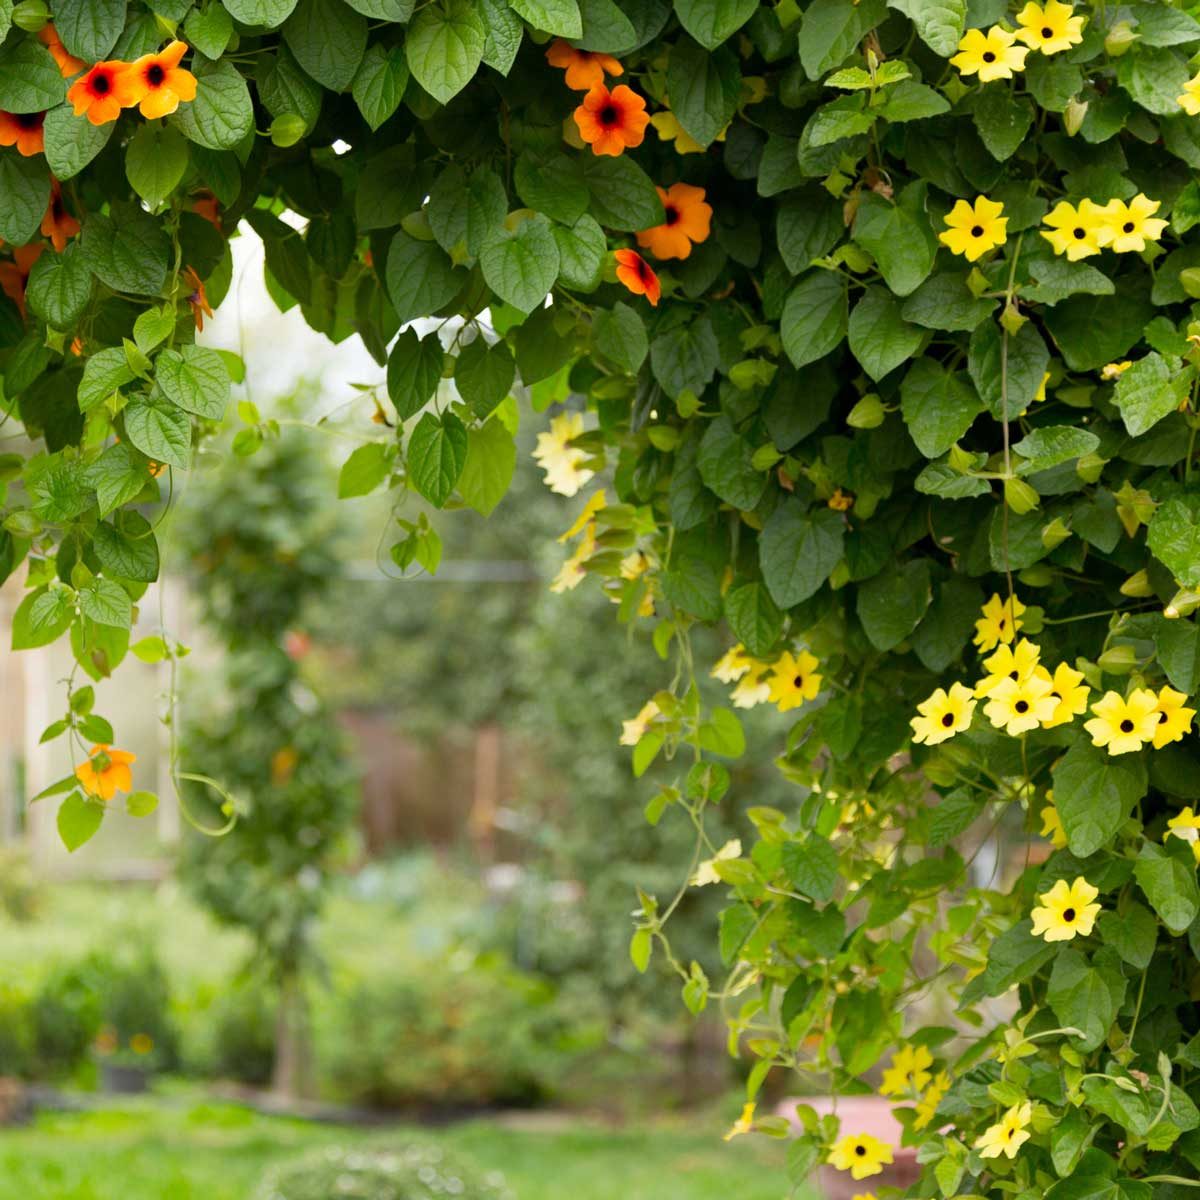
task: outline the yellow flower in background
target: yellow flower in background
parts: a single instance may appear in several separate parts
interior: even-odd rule
[[[816,697],[820,691],[822,676],[815,672],[820,663],[808,650],[802,650],[796,655],[786,651],[773,665],[768,683],[770,700],[775,703],[780,712],[787,712]]]
[[[1036,728],[1054,715],[1059,702],[1051,695],[1052,687],[1046,675],[1032,674],[1022,679],[1002,678],[989,692],[989,698],[983,712],[995,727],[1004,729],[1012,737]]]
[[[1158,693],[1156,707],[1157,720],[1152,741],[1154,749],[1160,749],[1172,742],[1181,740],[1184,734],[1190,732],[1196,710],[1185,707],[1186,695],[1165,685]]]
[[[150,1054],[154,1048],[154,1043],[152,1037],[145,1033],[137,1033],[130,1038],[130,1047],[134,1053],[140,1056],[144,1056]]]
[[[934,1079],[914,1109],[915,1117],[912,1128],[919,1131],[927,1127],[934,1118],[938,1106],[950,1089],[951,1081],[949,1074],[942,1070]]]
[[[1177,97],[1177,101],[1188,115],[1200,115],[1200,73],[1187,82],[1184,86],[1184,92]]]
[[[605,489],[601,489],[589,498],[579,515],[569,528],[556,539],[560,543],[564,543],[582,532],[595,515],[606,507],[606,493]]]
[[[634,718],[622,722],[622,733],[619,744],[626,746],[636,746],[646,732],[653,719],[659,714],[660,710],[654,701],[648,701]]]
[[[1031,1136],[1027,1129],[1032,1117],[1032,1104],[1027,1101],[1007,1109],[1000,1122],[988,1128],[975,1144],[982,1158],[994,1158],[1003,1155],[1011,1159],[1015,1157],[1020,1148]]]
[[[1141,192],[1127,203],[1119,199],[1113,199],[1103,208],[1106,223],[1102,236],[1103,244],[1119,253],[1144,251],[1147,241],[1158,241],[1169,222],[1164,219],[1153,217],[1161,205],[1160,201],[1150,199]]]
[[[622,578],[629,581],[635,581],[645,574],[652,564],[650,556],[644,551],[637,549],[622,558],[619,570]]]
[[[717,662],[710,672],[711,676],[725,683],[734,683],[750,671],[754,661],[747,655],[743,646],[739,643],[728,649]]]
[[[1039,663],[1040,648],[1028,639],[1021,638],[1013,645],[1000,645],[993,654],[982,662],[987,675],[977,683],[974,692],[976,697],[988,697],[1002,680],[1009,679],[1017,683],[1032,676]]]
[[[1034,402],[1045,401],[1047,394],[1046,389],[1051,377],[1051,372],[1048,371],[1044,373],[1038,388],[1033,398]]]
[[[673,112],[669,110],[663,110],[651,116],[650,121],[662,141],[674,142],[674,149],[681,155],[704,152],[705,148],[693,139],[684,129]],[[718,133],[715,141],[722,142],[726,139],[728,125]]]
[[[584,451],[571,445],[572,440],[583,434],[583,414],[570,412],[552,418],[550,431],[538,434],[533,456],[545,473],[545,482],[552,491],[568,497],[574,496],[593,476],[593,472],[581,465],[588,458]]]
[[[127,793],[133,791],[131,765],[136,762],[136,754],[112,748],[104,743],[91,747],[88,760],[76,767],[75,775],[86,793],[107,803],[112,800],[118,791]]]
[[[1004,244],[1007,238],[1007,218],[1003,216],[1003,205],[980,195],[972,204],[960,198],[945,219],[948,228],[937,236],[953,253],[966,257],[968,261],[974,262],[989,250]]]
[[[1131,361],[1125,361],[1108,363],[1101,369],[1101,380],[1108,382],[1113,382],[1120,378],[1132,365]]]
[[[958,44],[959,52],[948,61],[964,76],[977,74],[980,82],[985,83],[1000,79],[1012,78],[1014,72],[1024,69],[1028,47],[1015,45],[1016,36],[998,26],[994,26],[985,33],[979,29],[969,29]]]
[[[927,1047],[923,1046],[916,1047],[905,1045],[893,1054],[890,1066],[884,1070],[879,1091],[881,1095],[887,1096],[921,1090],[930,1080],[932,1076],[928,1069],[933,1063],[933,1057]]]
[[[1002,643],[1011,643],[1022,624],[1020,618],[1027,607],[1014,596],[1003,599],[996,593],[981,608],[982,617],[975,622],[976,632],[973,641],[980,652],[989,652]]]
[[[1107,747],[1110,756],[1140,750],[1145,743],[1153,740],[1159,723],[1158,696],[1146,689],[1136,689],[1127,700],[1114,691],[1109,691],[1090,708],[1095,717],[1085,723],[1085,729],[1091,734],[1094,746]]]
[[[713,858],[703,861],[698,865],[689,882],[693,886],[697,887],[710,885],[720,882],[720,877],[716,870],[716,864],[725,861],[735,860],[741,857],[742,851],[742,845],[740,839],[735,838],[728,841],[717,851]]]
[[[1168,821],[1168,831],[1164,838],[1174,836],[1190,843],[1195,860],[1200,864],[1200,816],[1193,812],[1189,805]]]
[[[1056,701],[1056,708],[1052,716],[1043,722],[1044,727],[1052,728],[1069,723],[1077,716],[1086,713],[1090,689],[1084,682],[1084,674],[1065,663],[1060,663],[1055,669],[1053,676],[1048,676],[1051,683],[1051,695]]]
[[[724,1136],[723,1140],[727,1142],[738,1136],[752,1132],[756,1106],[752,1101],[744,1105],[741,1114]]]
[[[826,1161],[837,1169],[849,1171],[855,1180],[882,1173],[884,1165],[893,1163],[892,1147],[867,1133],[844,1136],[833,1145]]]
[[[1047,942],[1069,941],[1079,935],[1090,935],[1102,906],[1093,902],[1099,891],[1079,875],[1070,886],[1062,879],[1058,880],[1049,891],[1038,897],[1040,904],[1031,911],[1032,934],[1043,937]]]
[[[939,687],[924,701],[917,706],[918,716],[911,718],[910,723],[913,730],[913,741],[919,744],[936,745],[969,728],[973,717],[976,701],[970,688],[956,681],[948,691]]]
[[[1042,810],[1042,824],[1041,835],[1050,839],[1053,846],[1057,849],[1064,849],[1068,844],[1066,835],[1062,825],[1061,818],[1055,805],[1052,803]]]
[[[1107,235],[1108,225],[1106,210],[1086,197],[1076,206],[1065,200],[1059,202],[1043,220],[1048,229],[1040,231],[1042,237],[1050,243],[1056,254],[1065,256],[1072,262],[1100,253]]]
[[[596,545],[594,521],[589,521],[584,531],[584,536],[575,551],[563,564],[550,586],[552,592],[560,594],[573,589],[579,585],[586,576],[584,565],[594,552]]]
[[[731,694],[732,702],[735,708],[750,709],[771,699],[771,689],[767,678],[768,666],[764,664],[753,662],[749,672],[739,681]]]
[[[1058,0],[1048,0],[1044,7],[1030,0],[1016,17],[1019,27],[1015,35],[1030,48],[1047,56],[1064,51],[1082,42],[1085,17],[1073,15],[1073,7]]]

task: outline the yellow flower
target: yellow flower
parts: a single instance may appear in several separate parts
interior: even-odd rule
[[[1101,377],[1103,381],[1109,382],[1113,382],[1120,378],[1132,365],[1132,361],[1126,360],[1119,362],[1113,362],[1105,365],[1101,371]]]
[[[1106,209],[1085,198],[1076,206],[1065,200],[1059,202],[1043,220],[1050,229],[1041,231],[1041,236],[1048,241],[1057,255],[1064,255],[1073,262],[1099,253],[1107,240],[1108,222]]]
[[[753,662],[749,673],[739,681],[731,694],[732,702],[735,708],[749,709],[770,700],[770,685],[766,677],[767,668],[765,664]]]
[[[738,859],[742,853],[742,845],[740,839],[735,838],[728,841],[717,851],[714,857],[699,863],[690,880],[690,885],[698,887],[718,883],[720,878],[715,868],[717,863]]]
[[[729,1130],[724,1136],[723,1140],[727,1142],[738,1136],[752,1132],[756,1105],[752,1101],[744,1105],[741,1115],[733,1124]]]
[[[627,746],[636,746],[646,732],[653,718],[659,714],[660,710],[654,701],[648,701],[634,718],[622,722],[622,733],[619,744]]]
[[[1027,1101],[1007,1110],[1000,1122],[988,1128],[975,1144],[982,1158],[995,1158],[1003,1154],[1010,1159],[1014,1159],[1020,1147],[1031,1135],[1026,1128],[1031,1121],[1032,1113],[1031,1103]]]
[[[1040,906],[1032,909],[1032,934],[1043,937],[1047,942],[1069,941],[1081,934],[1085,936],[1091,933],[1102,906],[1093,902],[1099,891],[1079,875],[1069,887],[1065,880],[1059,879],[1048,892],[1038,896]]]
[[[776,704],[780,712],[786,712],[798,707],[806,701],[814,699],[820,691],[822,676],[815,672],[820,663],[808,650],[802,650],[796,655],[786,651],[772,667],[769,682],[769,699]]]
[[[622,558],[619,569],[621,577],[629,581],[635,581],[645,574],[652,564],[651,557],[639,548]]]
[[[1185,808],[1176,816],[1168,821],[1168,833],[1164,836],[1174,836],[1190,843],[1196,861],[1200,865],[1200,817],[1190,806]]]
[[[663,110],[651,116],[650,121],[662,141],[673,141],[676,152],[682,155],[694,153],[703,153],[705,149],[685,131],[673,112],[669,110]],[[728,125],[718,133],[715,141],[721,142],[725,141]]]
[[[973,642],[980,652],[989,652],[1001,643],[1011,643],[1022,625],[1020,618],[1027,607],[1014,596],[1002,600],[998,594],[994,594],[981,609],[982,617],[975,622],[976,633]]]
[[[933,1064],[933,1058],[928,1048],[923,1046],[915,1047],[905,1045],[893,1054],[891,1065],[884,1070],[879,1094],[886,1096],[921,1090],[932,1077],[927,1068]]]
[[[1047,676],[1050,680],[1052,687],[1051,695],[1056,701],[1057,706],[1051,718],[1042,722],[1045,728],[1053,728],[1071,722],[1075,716],[1083,714],[1087,709],[1090,688],[1083,683],[1084,677],[1082,672],[1074,669],[1065,663],[1060,663],[1055,669],[1053,676]]]
[[[76,767],[75,774],[86,793],[107,803],[112,800],[118,791],[127,793],[133,791],[131,765],[136,762],[136,756],[132,753],[112,748],[104,743],[92,747],[87,760]]]
[[[1030,0],[1016,17],[1020,27],[1015,36],[1032,49],[1039,50],[1047,56],[1069,49],[1083,41],[1082,29],[1085,19],[1081,16],[1074,16],[1072,6],[1055,0],[1048,0],[1044,7]]]
[[[1001,678],[991,689],[983,712],[995,727],[1004,729],[1012,737],[1033,729],[1052,718],[1058,707],[1058,701],[1053,697],[1051,681],[1044,674],[1030,674],[1024,679]]]
[[[950,63],[958,69],[962,75],[978,74],[981,83],[1013,77],[1013,72],[1024,68],[1026,55],[1030,52],[1027,47],[1014,45],[1016,36],[998,26],[994,26],[985,33],[979,29],[969,29],[958,44],[959,53],[950,59]]]
[[[867,1133],[844,1136],[833,1145],[826,1161],[839,1170],[848,1170],[856,1181],[882,1172],[884,1166],[893,1162],[892,1147]]]
[[[1126,700],[1114,691],[1109,691],[1090,708],[1095,717],[1085,723],[1085,729],[1091,734],[1094,746],[1107,747],[1110,756],[1140,750],[1145,742],[1153,741],[1159,722],[1158,696],[1146,689],[1136,689]]]
[[[584,531],[584,536],[574,552],[564,563],[550,586],[550,590],[555,593],[562,593],[578,586],[585,577],[584,563],[591,557],[596,545],[594,521],[589,521]]]
[[[1178,104],[1190,115],[1200,115],[1200,73],[1187,82],[1184,86],[1184,93],[1177,97]]]
[[[1187,699],[1187,695],[1164,685],[1158,693],[1156,707],[1157,719],[1152,744],[1155,749],[1160,749],[1172,742],[1181,740],[1184,734],[1190,732],[1193,718],[1196,714],[1196,710],[1184,706]]]
[[[152,1038],[147,1033],[137,1033],[130,1038],[130,1046],[134,1053],[138,1055],[143,1056],[150,1054],[154,1048],[154,1043]]]
[[[913,1129],[918,1131],[927,1127],[931,1122],[941,1101],[950,1089],[951,1079],[947,1072],[941,1070],[935,1078],[925,1093],[915,1107],[915,1118],[913,1122]]]
[[[917,706],[919,715],[910,719],[914,743],[935,745],[970,727],[976,703],[972,690],[956,681],[948,691],[939,687],[924,701]]]
[[[724,683],[731,683],[737,681],[751,670],[753,660],[747,655],[743,646],[739,643],[728,649],[717,662],[710,672],[711,676]]]
[[[1067,846],[1067,840],[1060,816],[1055,805],[1051,802],[1042,812],[1042,836],[1049,838],[1056,849],[1061,849]]]
[[[588,524],[597,513],[606,507],[606,493],[604,489],[599,489],[587,502],[577,518],[567,530],[556,539],[560,543],[564,543],[579,534]]]
[[[855,500],[853,495],[842,491],[841,487],[837,487],[834,492],[827,502],[828,507],[834,511],[843,512],[848,511],[853,507]]]
[[[1001,644],[994,653],[983,662],[987,675],[977,683],[974,692],[976,697],[988,697],[1003,679],[1010,679],[1015,682],[1020,682],[1033,675],[1038,664],[1040,655],[1039,646],[1023,637],[1012,646]]]
[[[1160,208],[1160,201],[1150,199],[1141,192],[1127,203],[1119,199],[1110,200],[1103,210],[1106,220],[1106,226],[1102,233],[1102,243],[1117,252],[1140,252],[1145,249],[1147,240],[1158,241],[1169,222],[1153,216]]]
[[[958,200],[946,218],[947,229],[937,236],[953,253],[965,256],[968,261],[974,262],[988,251],[1005,243],[1007,236],[1007,218],[1003,216],[1003,205],[979,195],[973,205],[962,199]]]
[[[570,445],[571,441],[583,433],[583,418],[581,413],[564,413],[552,419],[550,431],[538,435],[533,455],[545,473],[545,481],[552,491],[565,496],[574,496],[593,476],[593,472],[580,465],[588,458],[584,451]]]
[[[1048,371],[1044,373],[1038,388],[1033,398],[1035,402],[1046,400],[1046,391],[1047,385],[1051,378],[1051,372]]]

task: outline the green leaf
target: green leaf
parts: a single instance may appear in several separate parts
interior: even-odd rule
[[[36,648],[50,644],[63,634],[70,626],[74,612],[74,606],[70,591],[62,586],[40,587],[27,594],[18,606],[12,618],[12,647],[13,651]]]
[[[848,293],[846,279],[832,271],[817,270],[800,280],[789,293],[782,312],[780,331],[784,348],[794,366],[800,368],[827,355],[841,343],[848,329]]]
[[[431,332],[422,338],[410,327],[399,335],[388,358],[387,380],[388,394],[402,422],[417,414],[436,393],[442,376],[445,356],[441,342],[436,332]]]
[[[534,156],[527,152],[518,157],[514,175],[514,182],[518,194],[527,206],[567,225],[573,224],[587,211],[589,196],[578,158],[556,153],[548,157]]]
[[[928,218],[924,210],[926,186],[923,182],[908,186],[895,203],[873,193],[868,193],[857,210],[853,230],[854,241],[872,254],[889,288],[898,296],[909,296],[929,275],[933,266],[937,247]]]
[[[638,31],[614,0],[578,0],[583,27],[583,32],[577,43],[579,48],[594,52],[614,54],[623,54],[639,45]]]
[[[124,513],[120,530],[101,520],[93,532],[93,548],[102,568],[111,577],[146,583],[157,581],[159,574],[160,559],[158,545],[151,526],[141,514],[134,512]]]
[[[53,7],[54,25],[64,47],[72,54],[88,63],[95,63],[108,57],[125,26],[127,4],[126,0],[55,0]]]
[[[385,482],[391,473],[394,456],[393,448],[383,443],[368,443],[355,449],[343,465],[339,473],[338,488],[338,499],[353,498],[366,495]]]
[[[1117,379],[1114,399],[1130,437],[1138,437],[1178,408],[1181,397],[1172,384],[1171,373],[1166,363],[1158,353],[1154,351],[1139,359]]]
[[[1178,96],[1182,93],[1190,75],[1187,65],[1181,57],[1170,49],[1136,46],[1117,62],[1117,78],[1121,85],[1141,107],[1158,116],[1173,116],[1179,112]]]
[[[84,616],[100,625],[126,630],[130,628],[132,621],[132,605],[129,595],[122,586],[111,580],[94,577],[79,593],[80,611]]]
[[[155,380],[165,397],[184,411],[212,421],[220,421],[223,417],[231,390],[231,382],[225,362],[215,350],[194,345],[184,345],[179,351],[165,350],[157,357]]]
[[[304,304],[312,301],[312,272],[307,247],[299,232],[273,214],[261,209],[254,209],[245,217],[262,239],[267,269],[276,282],[292,297]]]
[[[1077,371],[1098,370],[1108,363],[1121,360],[1141,338],[1143,329],[1155,314],[1153,306],[1148,303],[1144,287],[1126,286],[1125,281],[1115,295],[1076,295],[1056,303],[1044,311],[1044,324],[1059,348],[1068,367]],[[1022,330],[1034,328],[1030,322]]]
[[[403,99],[410,75],[403,46],[393,47],[389,50],[376,43],[368,48],[352,82],[352,94],[359,109],[372,131],[378,130],[395,112]]]
[[[516,444],[513,436],[498,419],[493,418],[481,426],[467,430],[466,458],[457,487],[465,503],[485,517],[489,516],[506,494],[513,478],[516,462]]]
[[[51,196],[51,179],[44,159],[40,157],[23,157],[14,149],[0,149],[0,239],[14,245],[26,245],[37,234]],[[5,69],[0,63],[0,80]]]
[[[924,666],[931,671],[941,673],[959,659],[971,635],[981,602],[981,597],[977,585],[957,575],[945,580],[936,588],[933,603],[912,638],[913,649]]]
[[[708,386],[716,372],[719,361],[719,346],[709,316],[702,316],[689,325],[674,328],[656,337],[650,347],[651,368],[654,377],[670,398],[674,399],[687,390],[699,397]]]
[[[90,499],[79,462],[59,453],[39,457],[25,468],[25,483],[33,513],[45,520],[56,522],[72,520],[89,507]]]
[[[362,63],[367,43],[367,20],[341,0],[301,0],[283,27],[283,39],[299,65],[309,76],[333,92],[343,92],[349,87]]]
[[[1037,472],[1082,457],[1095,451],[1100,445],[1100,438],[1091,431],[1072,426],[1051,426],[1036,429],[1012,447],[1013,451],[1028,460],[1019,467],[1021,473]]]
[[[789,194],[779,204],[776,219],[776,239],[780,253],[789,271],[794,275],[804,272],[814,260],[827,254],[839,240],[844,230],[842,206],[823,189],[805,189],[797,193]]]
[[[109,447],[87,469],[86,478],[88,485],[96,490],[99,512],[102,517],[137,496],[151,480],[146,459],[134,448],[121,441]]]
[[[810,833],[801,841],[786,841],[782,848],[782,864],[794,888],[802,894],[820,903],[830,902],[835,892],[838,878],[838,863],[836,851],[827,839],[815,833]]]
[[[408,30],[405,44],[409,68],[419,84],[440,103],[445,104],[466,86],[474,76],[483,59],[486,31],[483,22],[471,0],[446,0],[446,4],[426,5],[417,15]]]
[[[131,204],[112,205],[112,215],[90,212],[84,222],[81,241],[88,266],[101,282],[118,291],[148,296],[159,296],[166,280],[171,244],[160,223],[139,207]]]
[[[0,0],[0,41],[6,38],[12,26],[12,21],[14,0]]]
[[[1172,686],[1188,695],[1200,690],[1200,629],[1192,619],[1164,619],[1155,626],[1154,638],[1158,660]]]
[[[159,207],[174,191],[182,179],[189,163],[188,141],[173,126],[149,121],[140,126],[126,148],[126,175],[135,192],[153,209]]]
[[[158,808],[158,797],[152,792],[142,790],[131,793],[126,799],[126,809],[130,816],[137,818],[143,818],[152,814]]]
[[[254,127],[253,107],[246,80],[233,64],[224,59],[214,63],[197,58],[190,67],[197,80],[197,94],[194,101],[183,105],[168,119],[189,141],[212,150],[232,149],[244,140]]]
[[[808,78],[815,80],[848,58],[868,32],[883,21],[887,11],[884,0],[862,0],[857,4],[848,4],[841,0],[815,0],[805,11],[799,35],[801,63]],[[750,3],[747,18],[758,5]]]
[[[467,278],[466,273],[454,267],[452,261],[436,243],[420,241],[401,231],[396,233],[389,248],[385,274],[388,292],[399,321],[403,324],[416,317],[431,315],[446,305],[458,294]]]
[[[1018,99],[1005,89],[981,88],[974,107],[974,122],[981,139],[988,152],[998,161],[1005,161],[1013,155],[1024,140],[1034,121],[1034,107],[1026,100]]]
[[[109,398],[122,386],[132,381],[135,377],[128,364],[128,360],[123,347],[107,347],[88,356],[78,390],[78,402],[81,411],[86,413]]]
[[[878,109],[880,115],[891,123],[920,120],[949,112],[950,104],[941,93],[926,85],[910,80],[903,80],[896,86],[888,89],[884,103]]]
[[[767,521],[759,538],[760,564],[764,580],[772,598],[780,608],[787,609],[807,599],[820,589],[842,557],[845,527],[840,515],[824,507],[808,513],[800,501],[787,499],[778,506]]]
[[[165,399],[133,397],[123,411],[126,435],[132,444],[153,460],[186,470],[190,464],[191,446],[191,425],[188,414]]]
[[[1033,975],[1055,955],[1056,946],[1032,935],[1032,922],[1027,918],[1017,923],[991,942],[988,948],[988,961],[984,972],[972,979],[964,990],[961,1002],[963,1006],[974,1003],[983,996],[1000,996],[1014,986]]]
[[[922,358],[914,362],[901,385],[901,412],[910,435],[925,458],[934,458],[944,453],[965,434],[983,408],[978,395],[961,373],[950,373],[932,358]]]
[[[943,58],[948,58],[953,55],[964,33],[967,10],[967,0],[888,0],[888,6],[901,12],[912,20],[919,36],[934,53]]]
[[[254,76],[259,98],[274,118],[300,117],[306,129],[312,128],[319,116],[324,92],[323,88],[302,69],[286,45],[281,45],[277,53],[261,56]]]
[[[1033,321],[1024,324],[1015,337],[1009,335],[1007,341],[1007,396],[1001,391],[1004,374],[1001,369],[1004,335],[997,323],[988,322],[979,326],[972,335],[969,347],[968,370],[980,397],[996,419],[1001,420],[1006,415],[1012,421],[1028,408],[1041,386],[1049,363],[1049,353]]]
[[[485,245],[478,256],[485,282],[499,298],[522,312],[529,313],[542,304],[557,278],[559,269],[559,250],[548,219],[541,213],[520,222],[515,231],[502,230]]]
[[[704,49],[694,41],[685,37],[676,42],[671,49],[667,67],[667,86],[671,101],[671,110],[689,135],[703,147],[713,142],[729,122],[736,110],[741,86],[741,72],[736,54],[725,46],[713,51]]]
[[[582,18],[576,0],[510,0],[510,7],[534,28],[550,34],[569,39],[579,39],[583,33]]]
[[[1082,1036],[1072,1038],[1070,1043],[1083,1051],[1092,1051],[1102,1044],[1108,1034],[1125,991],[1125,980],[1118,967],[1112,966],[1102,970],[1091,966],[1083,954],[1069,947],[1061,949],[1056,957],[1047,990],[1047,1001],[1061,1024],[1081,1031]],[[1096,964],[1102,962],[1101,955],[1096,955]]]
[[[61,840],[68,851],[73,853],[93,837],[98,831],[103,821],[104,809],[100,802],[84,798],[80,792],[74,791],[60,805],[57,816],[57,827]]]
[[[1172,573],[1181,584],[1187,587],[1200,586],[1200,497],[1184,496],[1170,499],[1160,504],[1149,524],[1147,538],[1149,549]]]
[[[86,310],[92,292],[92,275],[81,247],[76,242],[67,246],[61,254],[51,252],[42,254],[34,264],[27,283],[26,300],[30,308],[53,328],[65,331],[71,329]]]
[[[851,351],[871,379],[878,381],[916,353],[926,336],[920,328],[905,321],[901,314],[901,302],[885,288],[871,286],[864,294],[851,313],[848,326],[848,340]]]
[[[754,447],[737,433],[729,419],[723,415],[710,422],[703,435],[697,459],[697,465],[703,482],[722,500],[745,512],[754,509],[764,494],[768,480],[767,474],[753,466]]]
[[[976,298],[966,285],[966,276],[961,274],[940,273],[929,277],[905,301],[902,311],[904,319],[926,328],[950,331],[972,331],[990,316],[998,304],[995,299]]]
[[[225,52],[234,33],[233,21],[227,9],[217,0],[209,0],[205,7],[192,9],[185,20],[183,36],[188,43],[207,58],[216,60]]]
[[[224,6],[236,20],[246,25],[254,27],[277,28],[290,16],[297,4],[297,0],[222,0]]]
[[[509,394],[515,379],[516,367],[510,350],[503,341],[490,346],[482,336],[478,336],[460,351],[456,364],[454,382],[462,398],[479,418],[486,418]]]
[[[559,253],[559,281],[562,286],[587,292],[593,290],[600,284],[604,260],[608,252],[607,238],[599,225],[593,217],[585,213],[568,228],[558,224],[554,225],[552,231]]]
[[[636,311],[624,302],[618,301],[611,310],[597,309],[593,317],[592,336],[594,349],[605,358],[630,374],[637,374],[648,353],[648,341],[644,323]]]
[[[519,51],[524,34],[524,24],[508,5],[507,0],[476,0],[485,25],[485,42],[483,62],[507,77]]]
[[[413,431],[409,442],[407,459],[410,482],[423,497],[436,507],[442,508],[453,492],[464,469],[468,444],[467,429],[453,413],[447,412],[438,417],[431,413],[424,414]]]
[[[0,48],[0,110],[12,113],[29,113],[42,112],[63,103],[66,93],[66,83],[49,51],[38,41],[26,35],[10,40]],[[15,156],[16,150],[6,152]],[[85,3],[89,0],[75,0]]]
[[[734,634],[752,656],[765,657],[771,652],[782,630],[782,614],[764,585],[756,582],[729,589],[724,600],[726,618]]]
[[[76,117],[70,104],[62,104],[47,112],[43,128],[46,161],[53,175],[61,181],[73,178],[104,148],[116,127],[116,121],[97,127],[89,121]]]
[[[1128,900],[1119,912],[1103,911],[1098,918],[1098,930],[1103,941],[1114,949],[1122,959],[1138,970],[1144,970],[1149,964],[1153,956],[1157,941],[1157,924],[1155,918],[1145,907],[1133,900]]]
[[[653,181],[629,156],[616,157],[588,155],[582,162],[582,175],[590,196],[590,210],[600,224],[616,231],[639,231],[661,224],[666,217]]]
[[[916,558],[897,568],[886,570],[858,588],[857,613],[868,639],[875,648],[882,651],[892,650],[915,630],[929,608],[932,598],[929,561]]]
[[[1145,795],[1148,784],[1145,765],[1138,757],[1129,755],[1114,757],[1084,741],[1074,743],[1052,769],[1056,805],[1072,854],[1084,859],[1111,842],[1139,799]]]
[[[401,24],[407,23],[412,16],[418,0],[347,0],[351,8],[369,18],[376,20],[393,22]]]

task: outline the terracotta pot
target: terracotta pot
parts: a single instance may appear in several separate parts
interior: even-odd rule
[[[916,1159],[916,1148],[900,1146],[903,1128],[892,1114],[890,1101],[880,1096],[854,1096],[841,1098],[821,1097],[794,1098],[783,1102],[776,1109],[777,1114],[786,1118],[797,1129],[801,1128],[796,1113],[796,1104],[807,1104],[821,1116],[834,1112],[840,1117],[842,1134],[866,1133],[892,1146],[894,1162],[884,1167],[883,1172],[860,1180],[854,1180],[849,1172],[839,1170],[825,1164],[819,1167],[815,1181],[826,1200],[851,1200],[856,1195],[872,1192],[878,1187],[887,1186],[905,1188],[918,1181],[921,1171]]]

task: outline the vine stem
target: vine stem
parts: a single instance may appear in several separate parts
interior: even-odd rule
[[[1004,473],[1006,482],[1012,478],[1011,443],[1009,421],[1008,388],[1008,355],[1009,333],[1007,328],[1002,325],[1001,358],[1001,395]],[[1002,524],[1004,563],[1010,607],[1015,597],[1009,550],[1009,504],[1005,495]],[[1010,264],[1008,281],[1005,293],[1005,310],[1011,307],[1015,291],[1015,276],[1023,239],[1023,233],[1018,236]]]

